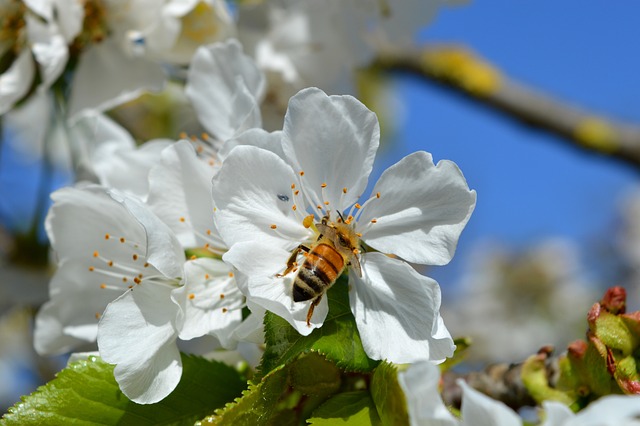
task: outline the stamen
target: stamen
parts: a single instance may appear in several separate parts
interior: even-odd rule
[[[138,259],[138,255],[134,253],[132,256],[133,261],[137,261]]]
[[[292,210],[295,211],[297,210],[297,206],[295,204],[292,206]]]
[[[327,184],[326,183],[322,183],[321,186],[322,188],[326,188],[327,186]]]
[[[101,285],[100,283],[100,288],[102,289],[106,289],[107,287],[108,286],[104,283],[102,283]]]
[[[108,240],[109,240],[111,236],[109,236],[111,235],[107,233],[106,235],[105,233],[105,239]]]
[[[345,186],[342,190],[343,194],[347,194],[348,191],[346,187]]]
[[[221,293],[219,297],[221,298],[219,299],[224,299],[225,297],[225,295]]]
[[[372,196],[359,208],[360,210],[356,216],[356,221],[357,221],[364,210],[364,206],[365,207],[371,202],[374,200],[380,199],[380,192],[378,192],[373,196]],[[356,206],[358,205],[357,203]]]
[[[207,133],[203,132],[201,135],[201,139],[205,140],[203,141],[208,141],[210,137],[209,136]]]
[[[377,219],[373,218],[375,219],[371,219],[371,223],[375,223],[373,224],[377,223]]]
[[[301,177],[304,176],[305,172],[304,171],[300,171],[299,174]]]
[[[190,293],[188,296],[189,299],[192,300],[195,298],[195,294],[194,293]]]
[[[125,241],[126,241],[124,237],[122,237],[119,239],[120,243],[125,243]]]
[[[87,269],[91,272],[92,272],[96,269],[92,266],[91,266]]]
[[[277,225],[273,224],[272,225],[271,223],[270,228],[275,230],[276,228],[277,230]]]
[[[231,279],[232,278],[234,277],[234,273],[233,272],[229,272],[228,275]]]
[[[184,223],[185,222],[185,218],[184,217],[180,217],[179,220],[180,222]]]
[[[98,319],[100,319],[101,315],[99,312],[96,312],[95,314],[95,318]]]
[[[222,308],[222,313],[227,313],[228,311],[228,309],[226,308]]]
[[[209,274],[205,274],[204,278],[207,280],[211,279],[210,278]]]
[[[93,253],[93,257],[95,258],[99,257],[99,253],[98,251],[94,251]]]
[[[305,228],[309,228],[312,226],[314,219],[315,221],[315,216],[313,215],[307,215],[303,220],[303,225]]]
[[[179,133],[179,138],[182,139],[187,139],[188,136],[186,132],[185,133],[184,131]]]

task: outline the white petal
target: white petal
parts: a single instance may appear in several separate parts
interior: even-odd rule
[[[42,120],[42,117],[50,117],[53,107],[51,97],[46,93],[38,93],[36,92],[18,107],[13,109],[5,114],[2,118],[2,123],[10,137],[4,139],[23,159],[31,161],[40,161],[44,152],[46,139],[50,129],[48,120]]]
[[[207,131],[220,140],[225,140],[244,130],[253,127],[261,127],[260,113],[258,104],[265,91],[265,80],[263,75],[251,58],[243,53],[240,43],[236,39],[231,39],[226,42],[199,48],[194,56],[189,71],[186,94],[193,104],[201,123]]]
[[[406,363],[424,360],[439,362],[452,355],[455,347],[449,334],[443,326],[439,313],[441,298],[439,286],[435,281],[419,274],[405,262],[388,257],[380,253],[366,253],[362,260],[363,278],[359,278],[356,274],[350,274],[350,301],[365,351],[373,359],[386,359],[395,363]]]
[[[463,390],[462,406],[461,409],[463,426],[522,426],[522,420],[516,413],[500,401],[494,400],[470,387],[463,381],[459,379],[458,383]]]
[[[545,412],[545,421],[541,426],[562,426],[567,425],[569,420],[575,417],[575,415],[570,408],[560,402],[552,401],[545,401],[544,400],[542,404]]]
[[[410,420],[412,426],[455,426],[460,424],[446,407],[438,390],[441,374],[439,368],[429,362],[422,361],[411,365],[407,370],[398,373],[398,380],[407,400],[408,411]]]
[[[350,96],[328,96],[318,88],[308,88],[301,91],[291,98],[285,118],[283,133],[283,149],[291,165],[296,173],[304,170],[304,175],[301,179],[306,190],[314,192],[316,200],[330,201],[329,208],[341,210],[356,201],[365,189],[379,143],[379,124],[376,116],[356,99]],[[325,200],[321,199],[321,183],[326,183]],[[346,186],[348,192],[343,198],[343,190]]]
[[[185,254],[175,235],[166,224],[165,224],[144,204],[139,200],[125,195],[114,190],[110,190],[109,195],[115,200],[123,205],[140,223],[144,227],[146,234],[146,260],[165,276],[171,278],[179,278],[183,276],[183,267],[185,260]]]
[[[82,3],[76,1],[60,0],[55,0],[57,12],[56,17],[60,27],[60,30],[67,42],[71,42],[79,33],[81,31],[84,18],[84,8]]]
[[[66,39],[52,26],[42,22],[38,19],[32,16],[27,15],[25,18],[29,37],[32,42],[32,50],[39,67],[42,79],[41,88],[48,89],[64,70],[69,56]]]
[[[440,265],[448,263],[454,254],[458,239],[475,206],[476,192],[469,189],[463,175],[454,163],[442,160],[434,167],[431,155],[425,152],[416,152],[406,157],[385,171],[373,189],[373,194],[380,193],[380,198],[371,200],[358,219],[357,230],[363,234],[363,240],[372,247],[382,252],[395,254],[410,262],[433,265]],[[376,219],[377,223],[371,223],[371,219]]]
[[[177,333],[175,323],[179,310],[177,305],[171,299],[171,287],[143,283],[120,297],[108,306],[99,324],[98,345],[101,356],[107,363],[116,364],[114,375],[123,393],[132,401],[142,404],[148,404],[160,401],[175,389],[181,377],[182,369],[180,355],[176,343]]]
[[[120,48],[114,40],[108,39],[101,43],[93,46],[86,51],[81,57],[74,76],[69,105],[69,116],[72,121],[79,119],[78,115],[88,109],[105,110],[135,98],[144,90],[160,90],[164,84],[165,76],[159,64],[147,60],[143,58],[127,56]]]
[[[150,207],[173,231],[182,245],[187,248],[200,247],[206,243],[210,243],[215,236],[213,220],[213,202],[211,194],[211,181],[213,174],[213,168],[198,158],[195,151],[188,141],[180,141],[162,152],[160,164],[153,168],[149,176],[150,192],[148,203]],[[222,241],[218,239],[216,246],[223,247]]]
[[[102,187],[93,185],[83,188],[65,188],[52,193],[53,204],[45,221],[45,227],[53,248],[58,256],[59,260],[70,258],[78,258],[93,259],[94,251],[117,264],[129,264],[133,262],[132,255],[134,251],[144,256],[146,237],[144,229],[125,207],[112,199]],[[129,244],[122,244],[118,242],[119,237],[138,245],[139,250],[134,250]]]
[[[127,290],[127,286],[118,279],[111,277],[98,276],[97,273],[91,273],[88,268],[92,263],[87,259],[72,259],[61,264],[50,284],[50,301],[46,302],[37,314],[34,335],[34,345],[38,354],[57,354],[67,352],[83,344],[95,341],[96,337],[98,321],[108,304]],[[103,283],[106,288],[100,288]]]
[[[180,330],[180,339],[187,340],[209,334],[216,336],[224,348],[230,348],[233,343],[231,334],[242,320],[242,308],[244,304],[244,297],[238,288],[231,272],[232,268],[220,260],[208,258],[201,258],[185,263],[185,285],[173,292],[175,300],[183,307],[184,321]]]
[[[295,181],[295,177],[290,167],[274,153],[252,146],[237,146],[226,159],[220,171],[213,179],[213,197],[217,210],[214,214],[215,224],[228,246],[241,241],[269,241],[287,249],[292,249],[298,244],[311,238],[313,232],[302,225],[302,219],[305,215],[304,206],[298,205],[296,211],[291,210],[296,201],[291,186]],[[274,224],[277,229],[271,229]]]
[[[7,71],[0,75],[0,115],[5,113],[11,109],[16,102],[26,95],[33,81],[35,74],[35,65],[30,49],[23,49],[19,56],[13,62]]]
[[[639,416],[640,418],[640,396],[636,395],[610,395],[601,398],[593,402],[574,417],[561,426],[636,426],[640,425]]]
[[[290,252],[274,246],[257,242],[245,242],[233,245],[229,251],[223,256],[223,260],[231,264],[248,277],[247,287],[241,289],[247,298],[247,303],[253,303],[280,316],[292,325],[301,335],[308,335],[316,328],[322,326],[328,312],[327,298],[323,297],[320,303],[315,309],[309,327],[306,323],[306,317],[312,301],[300,302],[293,302],[292,291],[293,281],[295,274],[291,273],[282,278],[277,278],[275,275],[284,271]]]
[[[281,158],[286,161],[286,158],[282,146],[282,131],[267,132],[263,129],[257,128],[252,128],[225,142],[218,154],[220,158],[224,159],[228,156],[231,150],[237,146],[246,145],[255,146],[273,152]]]
[[[99,181],[103,185],[135,196],[143,200],[147,198],[149,191],[149,172],[160,161],[160,152],[172,143],[167,140],[153,140],[143,144],[138,148],[123,147],[123,142],[104,143],[97,148],[94,155],[93,167]]]

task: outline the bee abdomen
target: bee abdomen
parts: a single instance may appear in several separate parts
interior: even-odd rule
[[[293,298],[295,302],[306,301],[321,295],[325,291],[335,282],[344,268],[344,259],[334,248],[326,244],[319,244],[308,254],[294,282],[293,291]]]

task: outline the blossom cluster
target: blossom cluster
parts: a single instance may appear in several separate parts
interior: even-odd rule
[[[460,236],[475,209],[476,197],[458,167],[447,159],[437,162],[424,150],[407,156],[381,174],[376,183],[369,182],[380,140],[378,117],[353,96],[326,94],[352,92],[354,70],[370,61],[376,48],[408,38],[432,16],[440,2],[356,0],[239,2],[232,10],[224,0],[164,0],[154,9],[142,0],[1,1],[0,31],[10,41],[0,54],[10,66],[0,75],[0,111],[19,126],[30,127],[29,114],[51,114],[54,93],[64,105],[59,124],[68,140],[83,142],[74,160],[79,183],[56,192],[45,225],[57,264],[48,299],[36,316],[35,345],[38,354],[66,353],[96,342],[100,358],[114,366],[114,376],[122,392],[135,403],[150,404],[163,400],[177,387],[183,373],[179,342],[210,336],[215,348],[245,350],[264,343],[264,315],[277,315],[304,337],[322,328],[329,315],[329,288],[347,285],[348,303],[365,354],[371,360],[414,365],[399,377],[406,394],[419,398],[409,401],[411,418],[421,424],[425,407],[438,424],[459,424],[436,399],[422,400],[436,391],[432,381],[416,392],[410,381],[435,376],[435,365],[452,356],[456,347],[440,313],[441,294],[438,282],[418,272],[413,265],[445,265],[452,259]],[[144,89],[160,89],[169,76],[186,79],[184,92],[204,133],[199,136],[152,140],[138,146],[129,133],[101,112],[138,95]],[[465,387],[468,401],[480,398]]]

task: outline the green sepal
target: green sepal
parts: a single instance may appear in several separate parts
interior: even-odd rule
[[[406,398],[398,380],[398,367],[385,361],[380,364],[373,373],[370,389],[371,395],[381,419],[383,425],[388,426],[409,424]]]
[[[314,330],[309,336],[303,336],[285,320],[270,312],[266,313],[264,322],[266,347],[258,373],[263,375],[268,373],[277,367],[289,363],[303,353],[314,351],[320,353],[345,371],[360,372],[372,371],[380,363],[370,359],[365,353],[349,303],[348,286],[348,279],[344,274],[326,294],[329,304],[329,312],[323,326]]]
[[[119,424],[154,425],[191,425],[197,420],[238,396],[246,386],[246,382],[236,370],[222,363],[182,354],[183,372],[181,380],[176,389],[165,399],[155,404],[141,405],[130,401],[119,389],[113,375],[113,366],[104,362],[98,357],[92,356],[85,360],[74,362],[57,374],[56,378],[28,396],[11,408],[0,421],[1,426],[57,424],[92,425]]]
[[[314,411],[312,417],[306,421],[311,425],[320,426],[335,426],[342,425],[365,426],[379,426],[383,425],[379,416],[375,405],[368,391],[354,391],[337,394]]]

